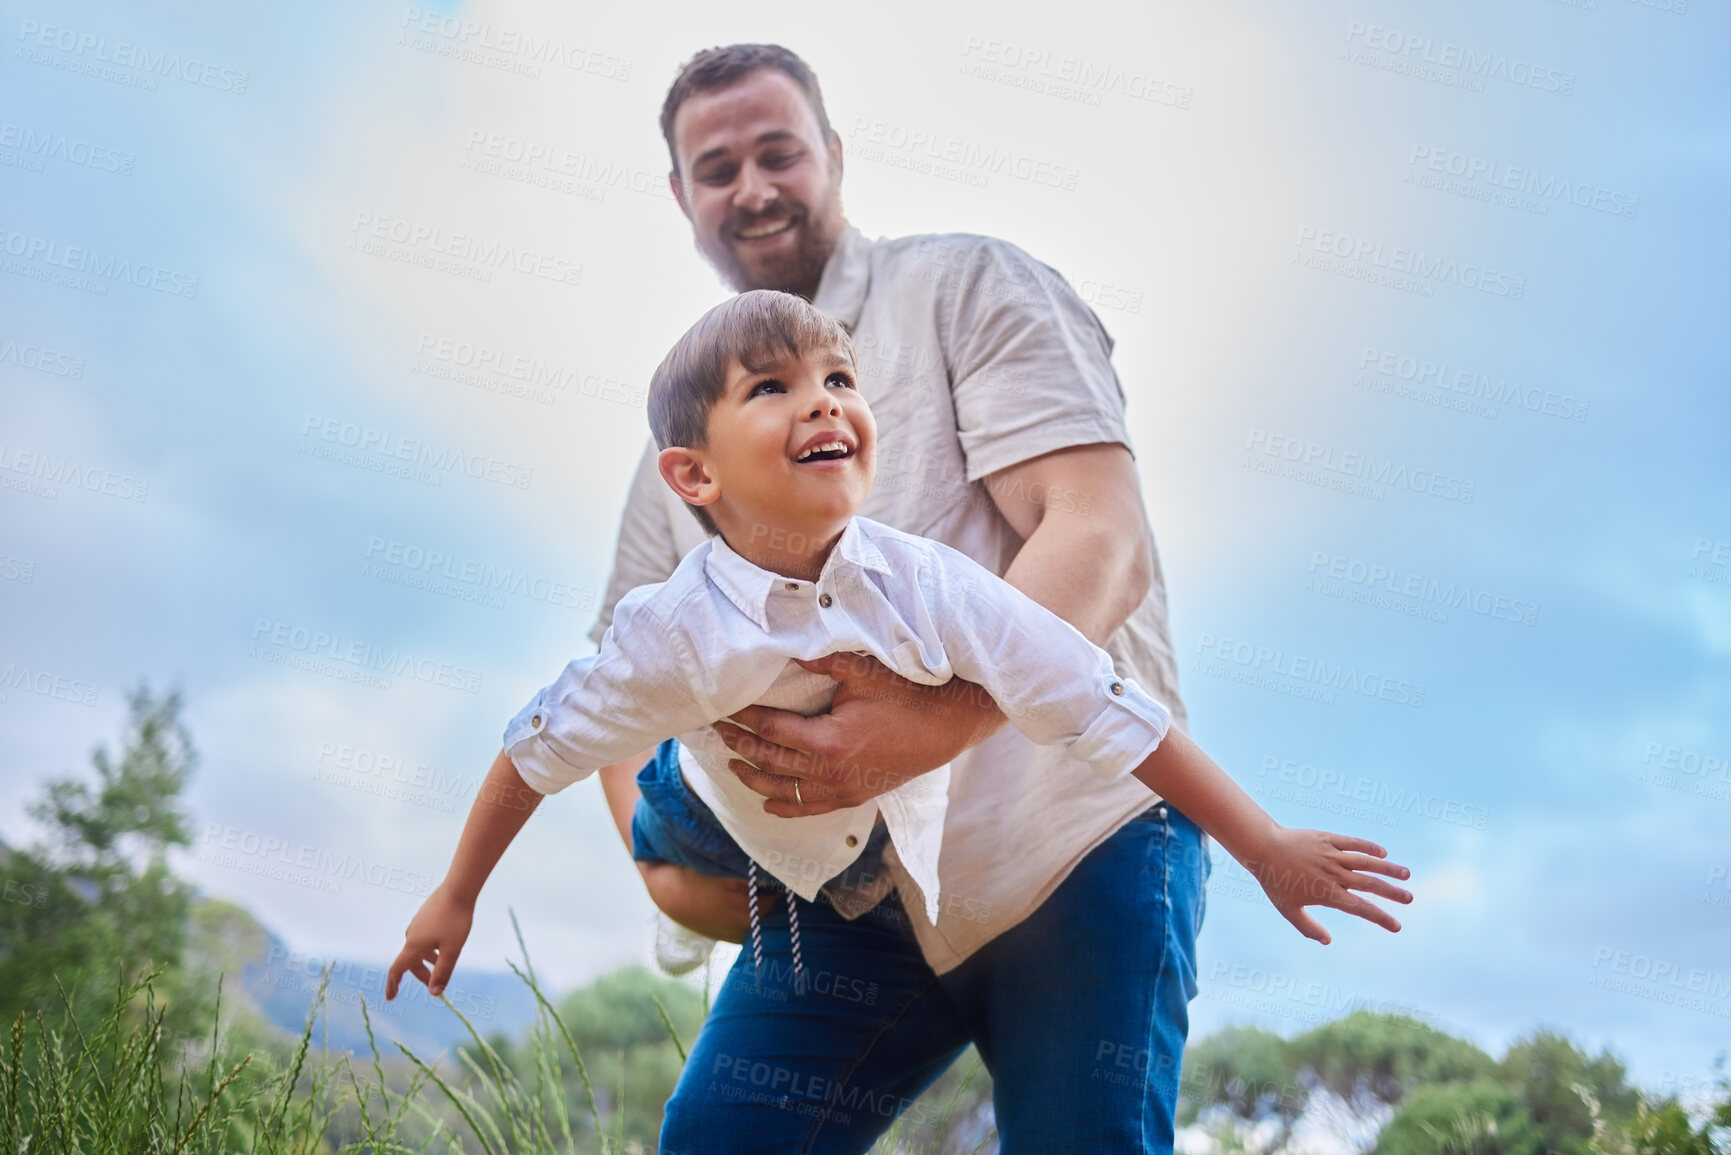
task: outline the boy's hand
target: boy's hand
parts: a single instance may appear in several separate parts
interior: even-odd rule
[[[1353,891],[1363,891],[1403,904],[1412,902],[1413,894],[1375,875],[1405,880],[1411,876],[1408,868],[1386,861],[1387,850],[1367,840],[1320,831],[1275,827],[1259,854],[1239,859],[1264,889],[1274,906],[1300,933],[1325,945],[1331,941],[1330,934],[1303,909],[1311,905],[1327,905],[1364,919],[1397,933],[1400,923],[1390,914]]]
[[[405,933],[405,945],[388,970],[386,986],[386,1001],[395,999],[402,975],[406,971],[422,981],[432,996],[442,995],[471,929],[474,905],[460,901],[448,895],[443,885],[433,891],[413,918]]]

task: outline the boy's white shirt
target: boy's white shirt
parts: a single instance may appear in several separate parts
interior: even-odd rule
[[[686,780],[743,850],[765,870],[806,900],[859,857],[881,812],[902,867],[922,892],[927,918],[937,920],[940,892],[938,865],[947,802],[949,766],[918,777],[857,807],[795,819],[765,814],[762,799],[726,768],[733,755],[711,726],[748,705],[763,704],[810,715],[827,710],[838,683],[793,664],[839,652],[867,653],[910,682],[937,686],[957,677],[982,685],[1017,729],[1039,744],[1058,746],[1106,779],[1125,778],[1154,750],[1172,724],[1169,710],[1115,670],[1112,657],[1069,624],[960,552],[858,515],[850,520],[815,582],[785,578],[755,566],[715,536],[687,553],[667,582],[638,587],[621,598],[597,654],[574,661],[515,716],[505,730],[504,747],[526,784],[546,795],[673,736],[679,739]],[[871,767],[845,771],[869,776]]]

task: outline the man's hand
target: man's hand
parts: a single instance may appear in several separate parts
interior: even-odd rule
[[[789,711],[750,705],[714,727],[737,758],[728,767],[750,788],[766,796],[765,812],[782,817],[803,817],[858,805],[946,763],[1002,726],[1006,719],[987,693],[977,685],[958,678],[936,688],[906,681],[869,655],[838,653],[799,665],[840,682],[829,712],[808,718]]]
[[[402,975],[406,971],[422,981],[432,996],[442,995],[471,929],[474,909],[472,904],[453,899],[442,886],[434,890],[415,915],[405,933],[405,945],[388,970],[386,986],[386,1001],[395,999]]]
[[[1263,848],[1240,861],[1258,881],[1278,911],[1304,936],[1326,945],[1331,941],[1330,934],[1303,909],[1310,905],[1328,905],[1397,933],[1401,924],[1390,914],[1353,891],[1363,891],[1403,904],[1412,902],[1413,894],[1374,875],[1406,880],[1411,874],[1407,868],[1387,861],[1387,850],[1368,840],[1320,831],[1276,827]]]

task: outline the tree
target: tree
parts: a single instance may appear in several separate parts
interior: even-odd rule
[[[1420,1086],[1470,1081],[1490,1077],[1496,1072],[1496,1061],[1475,1046],[1411,1018],[1358,1011],[1346,1017],[1322,1025],[1292,1040],[1293,1058],[1346,1103],[1361,1108],[1379,1104],[1395,1106]]]
[[[1272,1117],[1281,1120],[1281,1140],[1308,1104],[1309,1087],[1299,1082],[1298,1062],[1288,1041],[1269,1031],[1254,1026],[1225,1028],[1185,1049],[1179,1099],[1178,1123],[1186,1125],[1211,1108],[1223,1107],[1231,1114],[1253,1123]]]
[[[28,813],[45,827],[49,838],[27,850],[8,853],[0,866],[0,931],[0,1021],[10,1021],[20,1010],[53,1012],[61,1006],[61,991],[84,987],[99,1002],[120,978],[134,979],[154,966],[174,968],[181,959],[192,889],[169,871],[166,848],[189,844],[189,823],[178,799],[197,762],[190,738],[179,719],[181,700],[177,690],[156,697],[143,685],[130,695],[126,743],[117,759],[101,747],[91,753],[96,782],[69,777],[50,780]],[[195,1017],[189,1005],[183,1017],[189,1030]]]
[[[1539,1155],[1548,1148],[1525,1105],[1512,1089],[1489,1078],[1463,1082],[1449,1082],[1415,1088],[1379,1136],[1373,1155]]]
[[[1504,1081],[1522,1099],[1548,1149],[1563,1155],[1592,1155],[1596,1119],[1619,1129],[1627,1124],[1640,1104],[1639,1093],[1627,1083],[1624,1065],[1606,1051],[1591,1058],[1559,1033],[1541,1030],[1511,1045],[1501,1064]]]

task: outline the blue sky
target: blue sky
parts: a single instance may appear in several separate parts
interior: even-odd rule
[[[1731,467],[1723,279],[1731,140],[1723,10],[1607,0],[1421,5],[1331,0],[1142,8],[890,4],[863,18],[687,4],[653,16],[528,5],[302,5],[290,13],[6,3],[0,109],[0,776],[0,835],[27,842],[30,792],[117,733],[127,685],[180,683],[204,762],[190,795],[199,833],[179,865],[207,891],[242,900],[301,951],[388,959],[427,879],[437,879],[506,719],[586,643],[630,469],[646,434],[640,391],[670,341],[724,292],[665,192],[656,111],[679,62],[709,43],[775,38],[815,65],[848,159],[843,204],[868,235],[970,230],[1009,238],[1064,273],[1114,334],[1196,737],[1284,822],[1363,832],[1412,866],[1418,900],[1398,937],[1332,919],[1334,947],[1301,941],[1222,863],[1210,900],[1194,1031],[1247,1020],[1291,1031],[1359,1004],[1404,1010],[1494,1049],[1539,1024],[1619,1049],[1647,1084],[1703,1077],[1731,1034]],[[499,967],[515,907],[542,970],[565,985],[649,954],[648,905],[589,782],[545,805],[488,886],[464,965]],[[281,864],[346,857],[366,867],[342,882]],[[504,245],[525,257],[526,274],[476,257]],[[932,163],[944,150],[1005,165]]]

